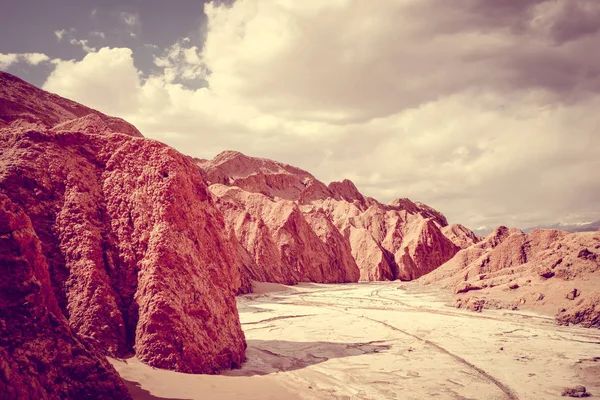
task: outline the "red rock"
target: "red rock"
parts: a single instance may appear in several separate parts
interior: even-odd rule
[[[505,284],[510,289],[518,288],[517,280],[530,283],[534,282],[544,289],[545,295],[523,285],[516,292],[525,295],[534,300],[528,304],[524,297],[515,298],[513,304],[537,307],[537,302],[548,309],[548,305],[560,306],[561,311],[556,317],[558,322],[563,324],[580,323],[585,326],[598,326],[598,307],[594,307],[598,300],[598,283],[600,283],[600,257],[589,249],[594,247],[600,240],[599,232],[569,233],[557,230],[542,230],[538,229],[526,234],[517,229],[499,227],[482,241],[462,250],[453,258],[428,275],[421,278],[420,282],[451,288],[457,294],[473,288],[487,288],[490,297]],[[573,289],[575,285],[588,288],[584,290]]]
[[[445,226],[441,229],[442,233],[456,245],[462,249],[464,249],[472,245],[481,241],[481,239],[470,230],[459,223]]]
[[[591,327],[600,328],[600,294],[596,293],[586,298],[579,300],[576,304],[566,309],[561,310],[556,317],[557,322],[562,325],[569,325],[580,324],[585,327]]]
[[[197,164],[206,172],[207,179],[210,183],[236,186],[253,193],[260,193],[270,198],[278,198],[288,200],[297,200],[301,198],[307,201],[313,198],[323,198],[331,195],[329,189],[309,173],[298,168],[270,160],[246,156],[239,152],[233,151],[224,151],[211,160],[196,160]]]
[[[0,129],[7,127],[21,129],[43,130],[53,128],[60,130],[78,131],[74,127],[88,129],[87,125],[94,121],[93,125],[97,125],[101,122],[102,128],[94,133],[116,132],[138,137],[142,137],[141,133],[132,125],[119,118],[111,117],[72,101],[42,90],[10,74],[0,71],[0,121],[4,124],[0,124]]]
[[[32,119],[49,128],[34,130],[9,127],[0,131],[0,191],[21,207],[29,217],[42,245],[42,251],[47,261],[53,295],[61,311],[75,332],[106,354],[121,357],[133,351],[143,361],[153,366],[194,373],[214,373],[224,368],[238,367],[245,358],[245,340],[240,325],[234,297],[236,292],[248,290],[249,284],[239,273],[245,267],[238,259],[238,244],[232,241],[232,232],[226,228],[222,215],[216,208],[199,169],[189,158],[158,142],[113,132],[114,120],[93,113],[66,124],[63,120],[87,108],[27,86],[24,82],[1,75],[4,81],[2,91],[9,99],[0,110],[2,116],[28,112]],[[46,108],[52,111],[48,116],[34,114]],[[27,89],[33,98],[27,99]]]
[[[363,196],[351,181],[333,182],[327,186],[306,171],[274,161],[246,156],[238,152],[227,151],[218,155],[212,160],[195,160],[204,170],[212,192],[220,199],[218,203],[245,250],[253,256],[256,265],[250,275],[252,279],[289,283],[304,279],[322,282],[338,282],[342,275],[354,280],[355,274],[350,272],[356,264],[360,271],[360,280],[411,280],[428,273],[454,256],[458,250],[480,240],[472,232],[460,225],[447,228],[447,221],[442,214],[428,206],[405,199],[399,199],[387,205]],[[304,246],[306,238],[315,236],[308,232],[312,229],[324,229],[322,224],[315,225],[315,214],[330,221],[327,228],[330,246]],[[338,266],[345,273],[319,274],[324,262]],[[327,259],[313,254],[301,258],[302,252],[317,249],[319,253],[328,253]],[[286,261],[280,255],[290,251],[294,256]],[[336,251],[331,255],[331,246],[335,243]],[[289,225],[293,230],[283,226],[289,219]]]
[[[72,331],[60,310],[51,289],[47,263],[39,240],[25,212],[4,195],[0,193],[0,398],[5,399],[81,399],[85,398],[104,399],[130,399],[126,388],[116,372],[103,356],[99,354]]]
[[[316,212],[304,216],[297,203],[286,200],[274,200],[260,193],[252,193],[239,188],[216,184],[210,187],[230,227],[235,230],[241,244],[253,258],[253,264],[247,267],[248,277],[254,280],[290,284],[306,281],[325,283],[353,282],[358,280],[359,272],[350,252],[350,247],[341,234],[322,212]]]

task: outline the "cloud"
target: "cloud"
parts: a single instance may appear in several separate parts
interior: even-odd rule
[[[25,53],[20,55],[26,62],[32,65],[37,65],[43,62],[49,61],[50,59],[47,55],[40,53]]]
[[[39,65],[40,63],[50,61],[50,59],[47,55],[40,53],[19,53],[21,54],[14,53],[10,53],[6,54],[0,53],[0,70],[5,70],[11,65],[19,62],[23,62],[27,63],[31,65]]]
[[[153,59],[162,72],[141,82],[129,49],[102,48],[79,61],[62,61],[46,83],[45,88],[133,122],[147,136],[162,140],[187,154],[210,158],[223,149],[235,149],[254,155],[273,158],[305,168],[324,181],[351,178],[364,193],[386,202],[396,197],[410,197],[438,208],[452,220],[474,227],[504,224],[523,227],[563,219],[600,218],[597,201],[600,196],[600,183],[593,172],[600,170],[600,145],[597,139],[600,99],[600,58],[595,54],[600,35],[594,20],[580,10],[594,11],[595,3],[585,0],[505,0],[499,1],[467,0],[458,5],[439,0],[411,2],[386,2],[376,7],[366,2],[346,0],[297,2],[262,0],[241,0],[225,7],[207,4],[208,30],[203,49],[182,38]],[[200,80],[206,87],[191,88]]]
[[[44,89],[78,101],[86,105],[93,107],[110,114],[119,114],[128,113],[137,108],[137,98],[140,87],[138,73],[133,64],[132,51],[128,49],[113,49],[105,47],[96,52],[90,52],[80,61],[55,61],[56,67],[43,85]]]
[[[95,30],[97,31],[94,31],[90,32],[90,36],[99,38],[104,39],[106,38],[106,34],[104,32]]]
[[[140,24],[140,18],[138,13],[121,12],[120,16],[122,21],[127,25],[131,27],[134,27]]]
[[[13,53],[6,54],[0,53],[0,70],[5,70],[11,65],[17,61],[18,57],[18,55]]]
[[[196,46],[189,46],[190,38],[183,38],[170,47],[160,56],[154,56],[154,64],[162,69],[166,79],[170,82],[180,79],[187,81],[200,79],[204,79],[208,72],[205,64],[201,58],[200,49]]]
[[[59,42],[62,41],[62,40],[64,36],[67,32],[66,30],[62,29],[60,30],[58,30],[54,31],[54,33],[57,38],[57,39]]]
[[[81,46],[83,50],[87,53],[95,52],[96,50],[96,48],[88,46],[88,40],[79,40],[72,38],[69,43],[73,45],[77,45]]]
[[[126,27],[128,33],[130,37],[134,38],[138,38],[141,32],[141,19],[139,13],[135,12],[136,13],[130,12],[121,12],[119,15],[121,21]]]

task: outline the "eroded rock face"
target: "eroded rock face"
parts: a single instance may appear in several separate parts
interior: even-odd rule
[[[130,399],[126,388],[117,373],[104,357],[82,340],[72,331],[60,310],[52,291],[47,263],[39,240],[25,212],[0,193],[0,398],[8,399]]]
[[[442,227],[442,233],[456,245],[462,249],[469,247],[474,244],[482,240],[477,235],[467,228],[460,224],[453,224]]]
[[[249,288],[249,281],[239,273],[245,267],[238,257],[238,246],[209,193],[201,172],[188,158],[165,145],[130,134],[121,134],[121,125],[98,113],[87,114],[70,122],[63,120],[77,114],[84,107],[27,86],[24,82],[1,76],[12,89],[1,86],[6,97],[0,107],[2,117],[29,114],[37,127],[12,125],[0,129],[0,191],[21,207],[30,219],[47,261],[52,297],[74,331],[105,354],[119,357],[133,352],[143,361],[156,367],[196,373],[215,373],[221,369],[239,366],[244,359],[245,343],[235,304],[235,293]],[[31,90],[32,99],[27,99],[26,90]],[[48,109],[49,114],[35,114]]]
[[[528,234],[524,233],[517,229],[499,227],[481,242],[462,250],[453,258],[431,273],[419,280],[424,283],[447,287],[460,296],[466,293],[474,300],[473,296],[484,299],[486,304],[508,308],[561,309],[556,317],[560,324],[581,324],[588,327],[599,327],[599,310],[597,306],[600,293],[600,232],[569,233],[557,230],[545,230],[537,229]],[[468,299],[461,297],[456,300],[463,303]]]
[[[360,280],[412,280],[429,272],[453,257],[459,249],[480,240],[466,228],[457,226],[446,229],[448,224],[444,216],[430,207],[403,198],[386,205],[363,196],[351,181],[333,182],[327,186],[305,171],[271,160],[249,157],[235,151],[225,151],[211,160],[195,160],[204,170],[212,193],[219,199],[218,205],[246,251],[251,254],[255,264],[252,268],[251,279],[290,283],[306,280],[318,282],[339,282]]]
[[[5,128],[41,130],[54,129],[58,131],[86,131],[98,134],[116,132],[138,137],[142,137],[141,133],[133,126],[120,118],[111,117],[72,101],[40,89],[10,74],[0,71],[0,129]]]
[[[600,328],[600,293],[595,293],[579,300],[579,298],[575,304],[558,312],[556,318],[557,322],[562,325],[580,324],[585,327],[591,327]]]
[[[353,282],[358,281],[359,271],[350,252],[350,248],[340,233],[324,214],[315,213],[305,218],[297,203],[286,200],[274,200],[260,193],[252,193],[239,188],[216,184],[211,186],[211,190],[217,199],[217,203],[227,220],[230,227],[234,229],[242,246],[252,256],[252,261],[247,270],[250,279],[261,281],[288,284],[293,284],[304,281],[324,283]]]

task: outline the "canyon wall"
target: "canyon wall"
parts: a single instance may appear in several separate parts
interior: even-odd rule
[[[84,115],[87,108],[46,93],[7,74],[1,74],[3,103],[0,114],[3,124],[0,129],[0,192],[28,215],[46,261],[51,297],[77,336],[103,354],[120,357],[133,353],[148,365],[191,373],[215,373],[224,368],[239,367],[245,358],[245,340],[240,325],[235,302],[235,293],[249,290],[249,281],[243,281],[240,272],[244,265],[238,260],[238,244],[216,208],[200,171],[189,159],[166,145],[144,138],[129,123],[94,112]],[[11,324],[11,316],[5,317],[5,324]]]
[[[362,195],[350,180],[325,185],[306,171],[275,161],[247,156],[235,151],[225,151],[211,160],[195,160],[204,171],[212,192],[227,222],[255,264],[247,270],[249,279],[286,283],[294,283],[306,280],[317,282],[338,282],[362,280],[412,280],[424,275],[450,259],[461,249],[477,242],[479,238],[466,228],[458,225],[449,226],[443,214],[425,205],[400,198],[386,205]]]

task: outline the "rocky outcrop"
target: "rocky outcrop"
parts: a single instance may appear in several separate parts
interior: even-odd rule
[[[462,250],[453,258],[431,273],[421,278],[420,282],[448,288],[458,295],[456,304],[463,305],[482,300],[492,308],[529,308],[547,311],[559,309],[556,320],[562,324],[581,324],[585,326],[598,326],[598,301],[600,282],[600,232],[569,233],[557,230],[534,230],[528,234],[516,229],[499,227],[481,242]]]
[[[462,249],[469,247],[474,244],[482,240],[472,231],[460,224],[453,224],[445,226],[441,229],[442,233],[456,245]]]
[[[589,327],[600,328],[600,293],[593,293],[593,294],[577,300],[575,304],[569,307],[560,310],[556,317],[557,322],[562,325],[569,325],[580,324],[585,327]]]
[[[83,341],[72,331],[60,310],[52,291],[47,263],[39,240],[25,212],[0,193],[0,399],[130,399],[126,388],[117,373],[104,357]]]
[[[72,101],[40,89],[10,74],[0,71],[0,128],[43,130],[52,129],[60,131],[85,131],[93,133],[100,133],[117,132],[137,137],[142,137],[141,133],[132,125],[119,118],[111,117]]]
[[[304,281],[324,283],[353,282],[358,281],[359,271],[350,252],[350,248],[340,233],[324,214],[315,213],[305,218],[297,203],[286,200],[274,200],[260,193],[252,193],[239,188],[216,184],[211,186],[211,190],[230,227],[235,230],[238,239],[245,250],[251,255],[252,261],[245,270],[249,279],[266,282],[293,284]]]
[[[127,126],[96,112],[77,117],[89,109],[41,91],[3,73],[3,102],[0,106],[0,114],[10,124],[0,130],[0,191],[18,205],[30,219],[47,264],[52,296],[74,332],[104,354],[122,356],[134,352],[138,358],[152,366],[193,373],[214,373],[225,368],[238,367],[245,358],[245,340],[240,325],[235,302],[235,293],[249,288],[249,281],[239,273],[245,267],[238,258],[239,249],[209,193],[201,172],[187,157],[159,142],[116,132],[126,130]],[[26,114],[36,123],[35,128],[12,126],[13,116]]]
[[[211,160],[195,160],[204,171],[212,193],[219,199],[218,205],[246,251],[252,255],[255,265],[251,269],[250,278],[283,283],[292,283],[304,280],[320,282],[339,282],[360,280],[411,280],[428,273],[454,256],[458,250],[480,240],[472,232],[461,226],[450,227],[442,214],[428,206],[405,199],[397,199],[387,206],[362,195],[351,181],[334,182],[326,185],[307,172],[275,161],[251,157],[232,151],[225,151]],[[358,266],[358,275],[354,272]]]
[[[251,193],[261,193],[268,197],[294,201],[303,198],[306,202],[313,198],[323,198],[330,195],[328,188],[309,173],[298,168],[266,159],[245,156],[241,152],[231,151],[224,151],[211,160],[196,160],[197,165],[205,171],[207,180],[211,183],[239,187]]]

